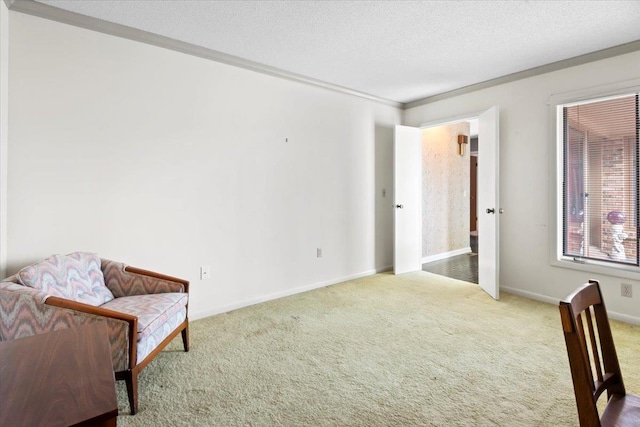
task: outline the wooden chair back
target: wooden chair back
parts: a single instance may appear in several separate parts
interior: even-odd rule
[[[581,426],[601,426],[597,405],[598,398],[606,391],[608,400],[615,395],[624,397],[626,393],[612,336],[609,322],[598,281],[589,281],[566,298],[559,306],[574,388],[580,423]]]

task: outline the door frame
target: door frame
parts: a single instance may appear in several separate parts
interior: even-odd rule
[[[470,153],[470,189],[469,193],[470,205],[470,232],[477,232],[477,217],[478,213],[477,194],[477,175],[478,159],[477,152],[473,153]]]
[[[458,123],[464,121],[469,121],[473,120],[478,119],[480,115],[492,107],[475,112],[453,116],[445,118],[422,123],[417,127],[423,130],[427,128],[442,126],[450,124]]]

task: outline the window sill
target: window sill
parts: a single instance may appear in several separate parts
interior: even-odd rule
[[[574,261],[567,258],[560,259],[555,259],[551,261],[551,265],[557,267],[570,269],[602,275],[624,278],[634,280],[640,280],[640,267],[635,266],[613,265],[605,263],[600,263],[594,260]]]

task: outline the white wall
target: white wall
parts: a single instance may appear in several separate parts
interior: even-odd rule
[[[640,75],[640,51],[480,90],[409,109],[405,113],[404,120],[406,125],[415,125],[481,111],[493,105],[500,105],[500,192],[501,206],[506,211],[501,217],[500,262],[501,288],[548,301],[556,301],[590,278],[601,280],[607,307],[618,318],[640,323],[640,274],[633,280],[594,274],[552,266],[550,262],[550,242],[551,162],[550,113],[547,103],[552,95],[637,79]],[[634,297],[630,299],[620,296],[620,282],[634,283]]]
[[[100,256],[191,280],[190,318],[194,319],[250,303],[386,268],[392,264],[392,126],[400,122],[401,113],[398,109],[348,95],[272,77],[171,51],[10,11],[10,106],[8,206],[8,273],[52,254],[81,250],[97,252]],[[212,266],[212,280],[199,281],[199,266]],[[316,259],[316,247],[322,247],[324,258]]]
[[[7,152],[8,130],[8,85],[9,41],[9,12],[5,3],[0,0],[0,277],[5,277],[6,273],[7,253],[6,241],[7,229]]]
[[[422,257],[432,257],[466,249],[470,250],[470,204],[469,200],[470,180],[470,169],[469,152],[467,148],[463,156],[459,155],[458,135],[469,135],[470,127],[467,121],[429,128],[422,131],[422,196],[423,200],[422,213],[422,226],[423,234]]]

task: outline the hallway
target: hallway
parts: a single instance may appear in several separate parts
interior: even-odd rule
[[[478,237],[472,235],[470,240],[472,253],[460,255],[424,264],[421,270],[451,278],[473,283],[478,284]]]

